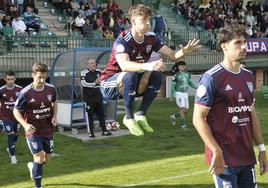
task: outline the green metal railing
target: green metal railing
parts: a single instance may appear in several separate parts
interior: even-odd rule
[[[111,48],[114,41],[105,39],[99,40],[95,40],[83,37],[67,36],[62,37],[50,36],[33,36],[29,37],[15,37],[6,40],[4,36],[0,42],[0,74],[10,69],[17,72],[18,77],[31,77],[31,66],[36,62],[41,62],[47,64],[49,68],[52,62],[59,53],[75,48],[102,47],[106,47]],[[197,50],[192,54],[185,57],[185,61],[187,62],[189,71],[202,72],[208,69],[222,60],[222,54],[215,46],[216,44],[212,42],[208,43],[207,41],[201,40],[201,43],[203,47]],[[263,54],[261,55],[250,55],[246,58],[247,68],[268,68],[268,54]],[[165,43],[174,49],[178,50],[179,44],[186,44],[183,39],[183,34],[187,35],[186,31],[181,31],[182,37],[177,40],[166,40]],[[167,69],[170,70],[173,64],[169,59],[163,58],[167,64]],[[202,36],[202,32],[198,35]],[[9,46],[11,43],[12,47]]]

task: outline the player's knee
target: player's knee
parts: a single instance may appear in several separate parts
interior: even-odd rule
[[[157,89],[160,89],[162,82],[163,78],[163,74],[160,72],[156,71],[152,71],[148,82],[148,86],[152,86]]]
[[[135,90],[137,86],[138,78],[138,74],[134,72],[132,73],[133,72],[129,72],[127,73],[126,73],[122,79],[123,83],[123,88],[127,88],[133,90],[133,89]]]
[[[44,151],[41,151],[33,155],[34,161],[35,162],[40,164],[44,164],[42,163],[46,162],[46,156]]]

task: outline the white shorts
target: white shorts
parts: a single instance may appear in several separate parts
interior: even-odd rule
[[[177,106],[180,108],[187,108],[188,110],[189,106],[188,93],[186,92],[175,92],[175,97]]]

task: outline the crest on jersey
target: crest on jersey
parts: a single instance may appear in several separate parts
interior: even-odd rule
[[[51,102],[52,98],[52,95],[47,95],[47,99]]]
[[[37,150],[38,146],[37,142],[32,142],[31,144],[33,148],[33,149]]]
[[[146,52],[149,53],[151,51],[152,47],[152,45],[146,45]]]
[[[250,91],[253,92],[253,83],[251,82],[247,82],[247,85]]]

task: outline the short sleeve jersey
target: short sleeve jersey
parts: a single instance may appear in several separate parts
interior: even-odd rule
[[[43,89],[41,90],[37,90],[33,88],[31,84],[22,89],[18,98],[16,102],[15,107],[17,109],[22,113],[27,123],[31,124],[32,125],[36,128],[36,131],[31,135],[25,135],[28,136],[35,136],[48,137],[52,137],[53,133],[53,126],[51,122],[53,114],[53,109],[52,102],[53,104],[56,100],[56,91],[53,85],[46,83]]]
[[[21,86],[15,85],[14,86],[12,89],[7,88],[6,85],[5,85],[0,88],[0,101],[1,105],[0,118],[1,120],[5,120],[16,121],[16,120],[13,114],[13,109],[16,101],[22,88]]]
[[[220,64],[218,64],[204,74],[200,80],[195,99],[195,104],[210,108],[210,110],[206,120],[210,128],[215,139],[223,151],[224,160],[227,166],[235,166],[252,165],[256,163],[256,160],[253,148],[253,128],[251,114],[254,102],[254,78],[252,72],[242,68],[239,73],[234,73],[229,71]],[[206,156],[206,162],[210,164],[212,157],[212,153],[207,146],[205,150]]]
[[[104,80],[110,77],[119,72],[122,72],[116,60],[116,55],[122,53],[126,53],[129,55],[130,61],[134,61],[138,63],[144,63],[148,61],[153,51],[157,52],[161,49],[163,45],[157,36],[153,32],[149,32],[145,33],[144,40],[141,42],[136,42],[131,33],[131,30],[126,30],[120,34],[114,43],[112,49],[109,61],[105,68],[102,72],[100,78],[102,80]]]

